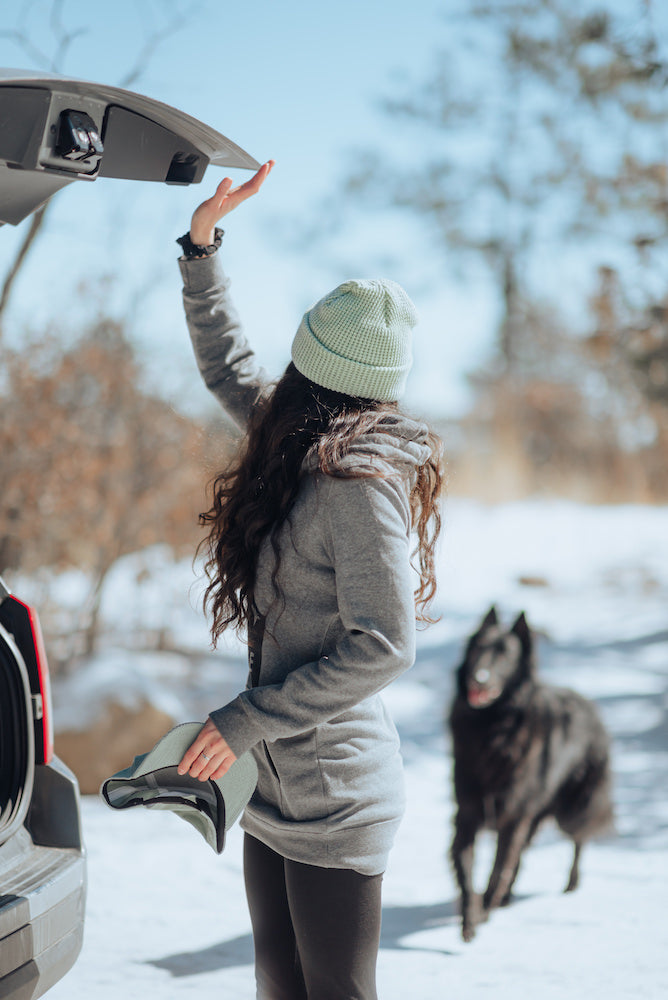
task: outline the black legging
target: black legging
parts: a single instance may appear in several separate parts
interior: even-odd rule
[[[244,873],[253,932],[258,1000],[377,1000],[375,973],[380,933],[382,875],[366,876],[352,870],[317,867],[285,859],[246,833],[244,843]]]

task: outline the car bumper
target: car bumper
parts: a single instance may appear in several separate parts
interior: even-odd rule
[[[41,829],[41,836],[29,832],[30,820],[0,850],[0,998],[15,1000],[34,1000],[42,995],[69,970],[76,960],[82,945],[86,891],[86,860],[83,848],[73,835],[78,827],[78,796],[75,780],[57,759],[54,764],[37,769],[36,785],[59,793],[52,804],[56,833],[49,844],[37,843],[47,831],[41,818],[36,825]],[[70,843],[63,847],[63,821],[59,814],[67,785],[72,794],[76,819],[68,825],[66,832]],[[49,796],[47,792],[42,795],[41,809],[46,809]]]

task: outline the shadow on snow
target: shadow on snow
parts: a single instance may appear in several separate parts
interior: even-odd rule
[[[404,942],[405,938],[417,933],[450,924],[457,919],[457,902],[451,901],[431,904],[408,906],[389,906],[383,908],[380,948],[385,950],[422,951],[448,955],[454,954],[443,949],[414,946]],[[240,966],[252,965],[254,960],[252,935],[249,933],[199,950],[177,953],[157,959],[149,960],[144,963],[168,972],[176,978],[209,973]]]

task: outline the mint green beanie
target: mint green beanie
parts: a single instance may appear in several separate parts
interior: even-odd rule
[[[292,344],[292,361],[303,376],[319,385],[345,394],[381,401],[396,401],[401,397],[412,362],[411,345],[411,332],[417,321],[415,306],[400,284],[388,279],[352,279],[340,285],[305,313]]]

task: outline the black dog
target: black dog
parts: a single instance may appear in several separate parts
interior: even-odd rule
[[[521,855],[543,819],[551,816],[573,841],[576,850],[565,892],[578,887],[580,850],[584,842],[612,825],[608,736],[593,704],[572,690],[552,687],[537,681],[532,635],[523,612],[508,632],[500,626],[494,606],[471,638],[456,676],[458,685],[449,720],[453,738],[454,782],[457,810],[451,855],[461,894],[463,939],[470,942],[475,933],[475,926],[496,906],[507,903],[518,872]],[[496,856],[480,912],[472,884],[473,851],[476,835],[484,827],[498,832]]]

